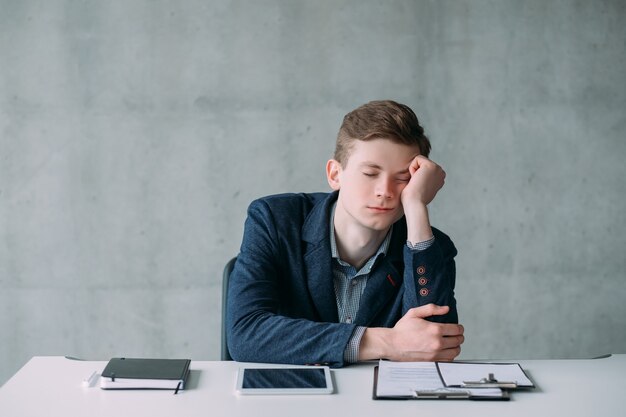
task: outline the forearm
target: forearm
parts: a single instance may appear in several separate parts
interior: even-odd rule
[[[405,291],[403,298],[403,313],[414,307],[432,303],[437,305],[450,307],[449,313],[428,319],[433,321],[453,323],[458,321],[454,291],[456,276],[454,257],[457,251],[449,237],[433,228],[435,239],[432,245],[424,250],[412,250],[407,247],[404,251],[404,261],[405,265],[404,278]]]
[[[259,267],[259,275],[255,274],[255,269],[246,265],[246,253],[241,253],[240,257],[242,262],[237,265],[231,274],[227,304],[227,340],[231,356],[238,361],[299,364],[326,363],[332,366],[344,366],[344,350],[356,324],[317,322],[314,313],[305,302],[292,302],[296,294],[287,295],[288,299],[277,291],[277,273],[267,268]]]
[[[409,205],[405,207],[405,216],[407,224],[407,239],[409,242],[416,243],[426,241],[433,237],[433,233],[429,219],[429,216],[427,206],[422,204],[416,203],[418,204]]]
[[[453,360],[460,352],[460,346],[464,340],[464,330],[462,326],[455,324],[447,324],[433,323],[425,319],[443,315],[449,312],[449,307],[430,304],[409,310],[396,324],[393,328],[368,328],[365,332],[361,342],[360,360],[385,359],[400,361],[418,361]]]
[[[326,364],[333,367],[344,366],[344,351],[355,326],[341,323],[325,323],[302,319],[298,319],[267,313],[260,313],[246,315],[228,329],[228,339],[229,349],[233,358],[237,361],[271,363],[308,364]]]
[[[384,328],[367,328],[361,339],[358,358],[359,361],[363,361],[379,359],[388,357],[388,353],[390,348],[388,340],[390,329]]]

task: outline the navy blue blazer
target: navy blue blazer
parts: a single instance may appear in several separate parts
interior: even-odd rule
[[[236,361],[298,364],[324,363],[337,368],[344,365],[344,351],[356,326],[377,327],[393,327],[409,308],[431,303],[450,306],[448,315],[431,317],[432,321],[457,323],[458,319],[454,294],[456,249],[448,236],[434,228],[435,244],[423,251],[412,251],[406,245],[406,223],[404,217],[395,223],[387,255],[378,259],[372,270],[353,323],[338,323],[338,313],[334,291],[330,239],[330,211],[339,193],[324,193],[275,195],[256,200],[249,206],[240,253],[230,277],[227,307],[227,338],[230,354]]]

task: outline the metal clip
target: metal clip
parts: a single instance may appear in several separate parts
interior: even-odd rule
[[[499,381],[494,378],[494,373],[489,373],[487,378],[483,378],[478,381],[463,381],[462,387],[471,388],[496,388],[513,389],[517,388],[517,382],[503,381]]]
[[[435,390],[414,391],[414,396],[419,399],[467,399],[471,397],[469,391],[457,390],[452,391],[444,389],[437,389]]]

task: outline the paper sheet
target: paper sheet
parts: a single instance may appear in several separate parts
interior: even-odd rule
[[[500,382],[515,382],[520,387],[534,387],[533,383],[527,377],[519,364],[479,363],[445,362],[438,363],[440,373],[444,383],[448,386],[461,386],[464,381],[478,381],[483,378],[487,378],[490,373],[494,374],[494,378]]]
[[[376,394],[381,397],[408,396],[415,396],[415,392],[468,392],[472,395],[481,396],[490,396],[499,397],[503,395],[501,389],[488,389],[446,388],[441,380],[435,362],[394,362],[381,360],[379,364],[377,389]]]

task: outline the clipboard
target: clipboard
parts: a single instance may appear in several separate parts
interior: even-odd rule
[[[454,361],[452,362],[435,362],[440,379],[446,387],[473,388],[497,388],[509,390],[526,389],[531,389],[536,387],[519,363],[502,363],[472,362]]]
[[[374,373],[372,397],[373,400],[461,400],[484,401],[506,401],[510,400],[510,396],[509,392],[498,388],[500,394],[496,395],[481,395],[480,392],[486,388],[476,389],[464,388],[446,387],[430,390],[416,390],[405,395],[378,395],[378,383],[379,365],[374,366]]]

